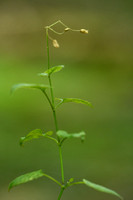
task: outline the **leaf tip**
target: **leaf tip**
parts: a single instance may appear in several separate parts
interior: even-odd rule
[[[8,191],[9,193],[12,187],[12,184],[10,183],[8,187]]]
[[[94,107],[90,101],[90,107],[93,108],[94,108]]]
[[[24,146],[23,144],[25,137],[21,137],[19,141],[19,144],[21,147]]]
[[[15,85],[13,85],[10,90],[10,94],[12,97],[15,91]]]

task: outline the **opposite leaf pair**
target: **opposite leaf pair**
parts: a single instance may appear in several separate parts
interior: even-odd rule
[[[38,171],[31,172],[20,176],[13,180],[10,184],[8,190],[12,189],[14,187],[24,183],[29,182],[35,179],[41,178],[42,177],[46,177],[48,178],[57,184],[62,188],[64,189],[71,186],[81,184],[85,184],[85,185],[98,191],[106,193],[117,196],[118,197],[121,199],[123,199],[119,194],[114,191],[102,186],[91,182],[85,179],[81,180],[83,181],[77,182],[73,182],[74,179],[73,178],[69,179],[69,181],[64,185],[63,185],[58,181],[52,177],[44,173],[43,172],[42,170],[38,170]]]
[[[35,129],[25,136],[20,138],[20,144],[21,146],[26,142],[31,140],[40,138],[44,137],[50,139],[54,141],[59,145],[62,145],[63,141],[69,138],[81,138],[81,141],[84,141],[85,137],[85,132],[75,133],[68,134],[66,131],[60,130],[56,133],[58,138],[59,138],[59,142],[56,138],[52,137],[53,132],[51,131],[47,131],[49,132],[43,133],[44,132],[40,129]]]

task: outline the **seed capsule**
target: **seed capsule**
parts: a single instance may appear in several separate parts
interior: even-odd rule
[[[53,40],[53,45],[55,48],[59,48],[59,44],[58,44],[57,40]]]
[[[80,29],[80,32],[86,34],[88,34],[88,30],[84,29]]]
[[[68,27],[63,30],[66,32],[70,30],[70,28],[69,28]]]

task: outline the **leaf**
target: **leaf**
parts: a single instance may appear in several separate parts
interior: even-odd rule
[[[42,137],[44,137],[52,135],[53,132],[51,131],[49,131],[45,133],[43,133],[41,129],[36,129],[32,131],[24,137],[21,137],[20,140],[20,145],[22,146],[24,142],[31,141],[29,140],[36,139]]]
[[[85,137],[85,132],[81,131],[83,132],[75,133],[68,134],[66,131],[60,130],[58,131],[56,132],[58,133],[56,133],[59,138],[61,139],[74,138],[81,138],[81,141],[84,141]]]
[[[51,68],[47,70],[43,73],[39,73],[38,75],[43,76],[49,76],[53,73],[57,72],[63,69],[64,67],[64,65],[58,65],[60,66],[56,66]]]
[[[74,178],[70,178],[68,182],[71,183],[74,181]]]
[[[43,91],[48,88],[49,88],[49,86],[41,84],[33,84],[21,83],[19,84],[13,85],[12,89],[11,90],[11,94],[12,94],[17,90],[21,88],[27,88],[40,89],[42,91]]]
[[[43,174],[42,170],[37,170],[39,171],[34,171],[20,176],[13,180],[9,185],[8,189],[10,192],[10,189],[18,185],[31,181],[35,179],[37,179],[45,175]]]
[[[74,180],[74,178],[70,178],[67,182],[67,186],[70,186]]]
[[[85,179],[83,179],[83,183],[89,187],[90,187],[98,191],[110,194],[114,195],[120,198],[121,199],[123,199],[119,194],[112,190],[105,187],[91,182]]]
[[[61,101],[59,102],[61,103],[57,104],[56,108],[62,104],[65,103],[74,102],[72,103],[84,104],[89,106],[92,107],[92,104],[89,102],[81,99],[75,98],[66,98],[60,99],[62,98],[55,98]]]

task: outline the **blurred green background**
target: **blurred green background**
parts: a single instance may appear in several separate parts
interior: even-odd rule
[[[132,105],[133,99],[133,91],[132,87],[133,81],[133,4],[131,0],[100,1],[96,0],[67,0],[62,1],[58,0],[32,0],[14,1],[0,0],[0,91],[1,95],[0,102],[0,200],[48,200],[57,199],[59,188],[52,182],[44,178],[20,186],[15,188],[8,194],[7,190],[9,182],[17,176],[32,171],[40,169],[54,177],[60,180],[60,167],[58,150],[55,144],[47,140],[37,140],[27,144],[22,149],[19,145],[19,141],[20,137],[25,135],[32,130],[38,128],[46,130],[54,130],[53,117],[49,105],[41,92],[34,90],[20,90],[12,98],[10,95],[10,89],[13,84],[24,82],[31,83],[47,83],[46,79],[37,76],[37,73],[43,72],[46,68],[47,64],[45,32],[44,27],[60,19],[69,26],[76,29],[84,28],[89,29],[89,35],[84,35],[79,33],[69,32],[62,36],[51,35],[60,43],[60,48],[56,49],[50,45],[51,66],[60,64],[64,64],[65,68],[60,73],[56,73],[53,77],[53,83],[56,97],[73,97],[82,98],[91,101],[95,107],[90,108],[83,105],[65,104],[58,109],[57,113],[59,128],[72,132],[77,132],[83,130],[87,133],[86,139],[84,145],[78,140],[65,141],[63,148],[63,155],[65,175],[66,180],[73,176],[77,180],[84,178],[106,186],[115,190],[125,197],[125,200],[129,200],[133,198],[133,117],[133,109]],[[75,186],[65,191],[62,199],[93,200],[112,200],[118,198],[97,192],[83,186]],[[57,26],[57,31],[61,28]]]

